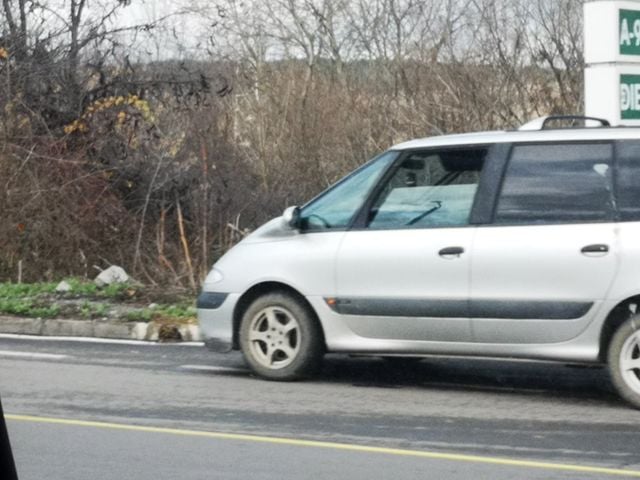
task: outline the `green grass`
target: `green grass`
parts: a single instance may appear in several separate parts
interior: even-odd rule
[[[197,313],[196,308],[192,305],[183,305],[172,305],[164,306],[162,305],[152,311],[154,311],[161,315],[170,317],[181,318],[186,318],[195,317]]]
[[[145,292],[144,287],[127,284],[115,284],[99,288],[95,283],[73,278],[64,279],[72,288],[67,292],[55,292],[58,283],[47,282],[27,284],[0,283],[0,314],[30,317],[50,318],[58,316],[89,319],[108,317],[114,305],[125,303],[133,308],[120,316],[121,320],[148,322],[154,320],[163,320],[181,322],[196,320],[196,310],[192,301],[179,301],[175,304],[159,304],[153,309],[147,308],[146,303],[149,299],[149,291]],[[136,301],[140,307],[136,309]]]
[[[99,287],[94,283],[74,278],[64,279],[71,287],[69,294],[84,296],[109,298],[113,298],[121,296],[123,292],[131,288],[131,285],[127,283],[120,283],[108,285],[104,287]]]
[[[79,309],[82,318],[96,318],[103,317],[107,316],[109,305],[102,303],[96,303],[85,300]]]
[[[46,304],[37,300],[39,296],[50,294],[55,291],[56,284],[50,283],[26,284],[22,284],[0,283],[0,312],[6,314],[30,317],[51,318],[57,316],[60,310],[58,306]]]
[[[109,285],[104,287],[99,287],[92,282],[88,282],[73,278],[64,279],[70,285],[71,289],[69,292],[65,292],[66,295],[95,296],[95,297],[112,298],[120,296],[122,293],[131,288],[131,285],[126,283]],[[55,294],[58,283],[44,282],[40,283],[24,283],[20,284],[12,283],[0,283],[0,298],[32,297],[44,294]]]
[[[98,288],[97,285],[91,282],[88,282],[73,278],[64,279],[71,287],[70,293],[82,295],[95,295]]]
[[[147,322],[152,321],[153,311],[148,309],[142,309],[138,310],[135,310],[127,313],[125,318],[129,321],[134,322]]]
[[[0,298],[9,298],[32,297],[43,294],[50,293],[54,293],[57,283],[38,283],[30,284],[0,283]]]
[[[48,306],[39,305],[29,298],[0,298],[0,312],[7,314],[21,316],[40,318],[52,318],[57,316],[60,310],[58,306],[54,305]]]
[[[196,310],[194,306],[174,305],[160,305],[153,309],[145,308],[128,312],[126,316],[127,321],[146,322],[154,320],[163,320],[183,322],[196,319]]]

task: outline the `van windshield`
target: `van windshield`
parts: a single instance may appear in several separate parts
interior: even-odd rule
[[[388,151],[375,158],[334,185],[304,207],[301,212],[301,230],[309,231],[345,228],[362,205],[368,194],[386,169],[398,156],[398,151]]]

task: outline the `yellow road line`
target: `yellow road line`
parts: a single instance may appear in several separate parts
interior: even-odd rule
[[[338,450],[377,454],[413,457],[458,462],[467,462],[516,467],[543,469],[550,470],[633,477],[640,478],[640,471],[556,463],[538,461],[520,460],[486,456],[434,452],[369,446],[352,444],[252,435],[156,427],[101,422],[7,414],[4,418],[15,421],[33,422],[129,431],[133,431],[210,438],[214,439],[251,442]]]

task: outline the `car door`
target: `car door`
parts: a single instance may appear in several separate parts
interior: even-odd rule
[[[471,267],[471,286],[470,309],[475,341],[484,343],[541,344],[567,341],[582,332],[593,318],[613,282],[617,267],[617,240],[613,214],[612,175],[612,144],[602,143],[515,145],[512,151],[496,206],[493,224],[478,227],[474,240]]]
[[[396,169],[389,173],[372,197],[359,225],[347,232],[338,251],[336,262],[336,277],[337,297],[333,307],[356,334],[368,338],[413,341],[471,341],[471,331],[467,308],[469,289],[470,253],[474,229],[468,222],[487,148],[483,147],[461,149],[408,152],[398,160]],[[411,348],[419,350],[419,344],[413,344]]]

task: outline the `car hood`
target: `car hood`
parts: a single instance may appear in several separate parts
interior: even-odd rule
[[[264,224],[250,234],[241,241],[240,244],[246,244],[261,243],[287,240],[299,234],[300,233],[285,225],[284,221],[282,217],[277,217]]]

